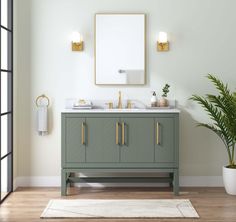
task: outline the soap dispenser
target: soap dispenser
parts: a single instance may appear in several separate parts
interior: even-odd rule
[[[157,107],[157,100],[156,93],[157,92],[153,91],[151,99],[151,107]]]

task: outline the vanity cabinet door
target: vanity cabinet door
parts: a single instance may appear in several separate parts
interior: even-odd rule
[[[121,147],[121,162],[132,163],[150,163],[154,162],[154,118],[133,118],[129,117],[131,118],[123,118],[121,119],[122,129],[122,137],[123,143]]]
[[[86,143],[86,162],[91,163],[108,163],[119,162],[119,141],[117,141],[120,132],[118,132],[120,127],[117,127],[119,122],[119,118],[102,118],[104,117],[99,118],[95,118],[91,117],[92,118],[86,118],[86,126],[87,130]]]
[[[70,117],[66,117],[68,118],[65,118],[65,131],[63,135],[64,135],[65,139],[65,161],[69,163],[72,163],[85,162],[85,144],[83,141],[84,134],[83,129],[84,131],[85,118]]]
[[[174,118],[156,118],[155,121],[155,162],[162,163],[173,163],[175,160],[175,142],[174,133],[175,128],[174,125]]]

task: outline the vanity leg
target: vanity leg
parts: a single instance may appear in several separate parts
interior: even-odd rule
[[[68,173],[64,172],[64,170],[61,170],[61,196],[66,196],[67,186],[67,174]]]
[[[173,173],[169,173],[169,177],[171,178],[171,182],[169,182],[169,185],[171,189],[173,186]]]
[[[69,172],[68,177],[74,177],[75,175],[75,173],[70,173]],[[73,182],[69,182],[68,185],[69,187],[73,187],[74,186]]]
[[[179,170],[177,169],[174,170],[173,183],[173,190],[175,195],[179,195]]]

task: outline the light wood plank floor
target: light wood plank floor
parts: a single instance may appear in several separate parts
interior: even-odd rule
[[[132,222],[165,222],[169,221],[174,222],[179,221],[190,222],[218,222],[222,221],[227,222],[236,222],[236,196],[230,196],[226,194],[223,188],[185,188],[181,189],[181,194],[177,197],[172,194],[168,188],[106,188],[102,189],[86,188],[71,188],[69,196],[62,198],[74,199],[78,198],[87,199],[120,199],[124,198],[137,199],[168,199],[177,198],[190,199],[193,205],[199,214],[201,219],[123,219],[84,219],[60,220],[51,219],[47,220],[38,218],[50,199],[57,198],[61,198],[59,188],[19,188],[13,193],[12,193],[0,207],[0,221],[3,222],[34,222],[39,221],[44,222],[48,221],[51,222],[60,221],[64,222],[73,221],[86,222],[90,221],[95,222],[121,222],[125,221]]]

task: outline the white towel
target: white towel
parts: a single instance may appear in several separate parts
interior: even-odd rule
[[[37,128],[39,135],[43,136],[48,134],[48,125],[47,110],[47,106],[45,105],[41,105],[38,107],[37,114]]]

